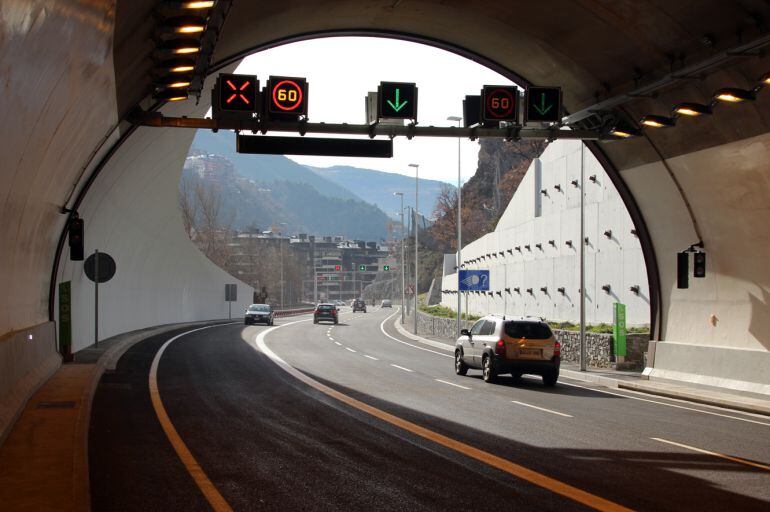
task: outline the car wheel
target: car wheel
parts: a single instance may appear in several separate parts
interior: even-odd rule
[[[462,376],[466,375],[468,370],[468,366],[463,362],[462,357],[463,354],[461,350],[455,350],[455,373]]]
[[[314,324],[318,324],[320,322],[316,319],[314,319],[313,322]]]
[[[338,324],[338,320],[335,319],[333,323],[335,324],[333,325],[337,325]]]
[[[496,382],[498,374],[494,364],[490,356],[485,354],[483,357],[482,364],[483,380],[488,383],[492,383]]]
[[[542,375],[543,384],[548,387],[554,387],[557,382],[559,374],[559,369],[555,369],[547,372]]]

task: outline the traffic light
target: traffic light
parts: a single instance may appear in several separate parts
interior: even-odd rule
[[[74,261],[82,261],[84,258],[84,221],[76,215],[70,219],[68,226],[68,235],[70,251],[70,259]]]
[[[358,265],[360,266],[358,267],[359,271],[366,271],[366,265],[360,264],[362,265]]]
[[[677,254],[677,289],[685,289],[689,288],[689,252],[681,252]]]
[[[390,270],[390,266],[388,265],[384,265],[383,267],[383,271],[388,271]]]
[[[341,269],[341,265],[335,265],[335,271],[340,271]]]
[[[218,76],[213,90],[212,99],[213,118],[218,119],[236,119],[247,120],[252,118],[254,113],[260,113],[260,106],[258,94],[259,88],[259,82],[255,75],[228,74],[223,73]]]
[[[706,254],[702,252],[696,252],[694,255],[694,270],[693,274],[695,278],[704,278],[706,274]]]

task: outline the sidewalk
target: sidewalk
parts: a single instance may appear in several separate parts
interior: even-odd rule
[[[745,392],[741,392],[708,386],[663,379],[643,380],[641,372],[623,371],[601,368],[590,368],[585,372],[579,371],[579,365],[572,363],[562,363],[560,373],[563,377],[597,384],[610,388],[623,389],[703,404],[770,416],[770,396]],[[430,335],[416,335],[406,329],[396,320],[394,324],[399,333],[408,339],[450,352],[454,351],[454,341]]]

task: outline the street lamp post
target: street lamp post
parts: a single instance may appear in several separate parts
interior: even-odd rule
[[[404,325],[405,305],[405,277],[404,260],[405,248],[404,225],[404,217],[403,192],[394,192],[394,195],[400,196],[401,202],[400,216],[401,222],[401,265],[400,263],[401,271],[401,282],[402,286],[401,303],[401,324]]]
[[[458,164],[457,187],[457,250],[457,259],[456,263],[457,275],[457,316],[456,337],[459,338],[461,329],[461,305],[460,282],[461,253],[462,243],[462,225],[461,214],[462,210],[461,193],[461,140],[458,136]],[[462,118],[457,116],[449,116],[446,120],[458,122],[458,127],[462,127]]]
[[[414,221],[414,225],[415,231],[414,235],[415,251],[414,294],[414,334],[417,334],[418,299],[418,292],[419,288],[418,281],[418,237],[419,227],[418,223],[419,207],[419,164],[407,164],[411,167],[415,168],[415,198]]]

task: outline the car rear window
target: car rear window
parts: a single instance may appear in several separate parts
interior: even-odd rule
[[[319,305],[318,308],[320,310],[331,310],[335,308],[335,306],[331,305]]]
[[[270,310],[270,306],[266,305],[253,305],[249,307],[249,311],[256,312],[269,312]]]
[[[538,322],[523,322],[518,321],[514,322],[505,322],[505,331],[506,335],[515,338],[540,339],[546,339],[552,336],[552,333],[548,325]]]

